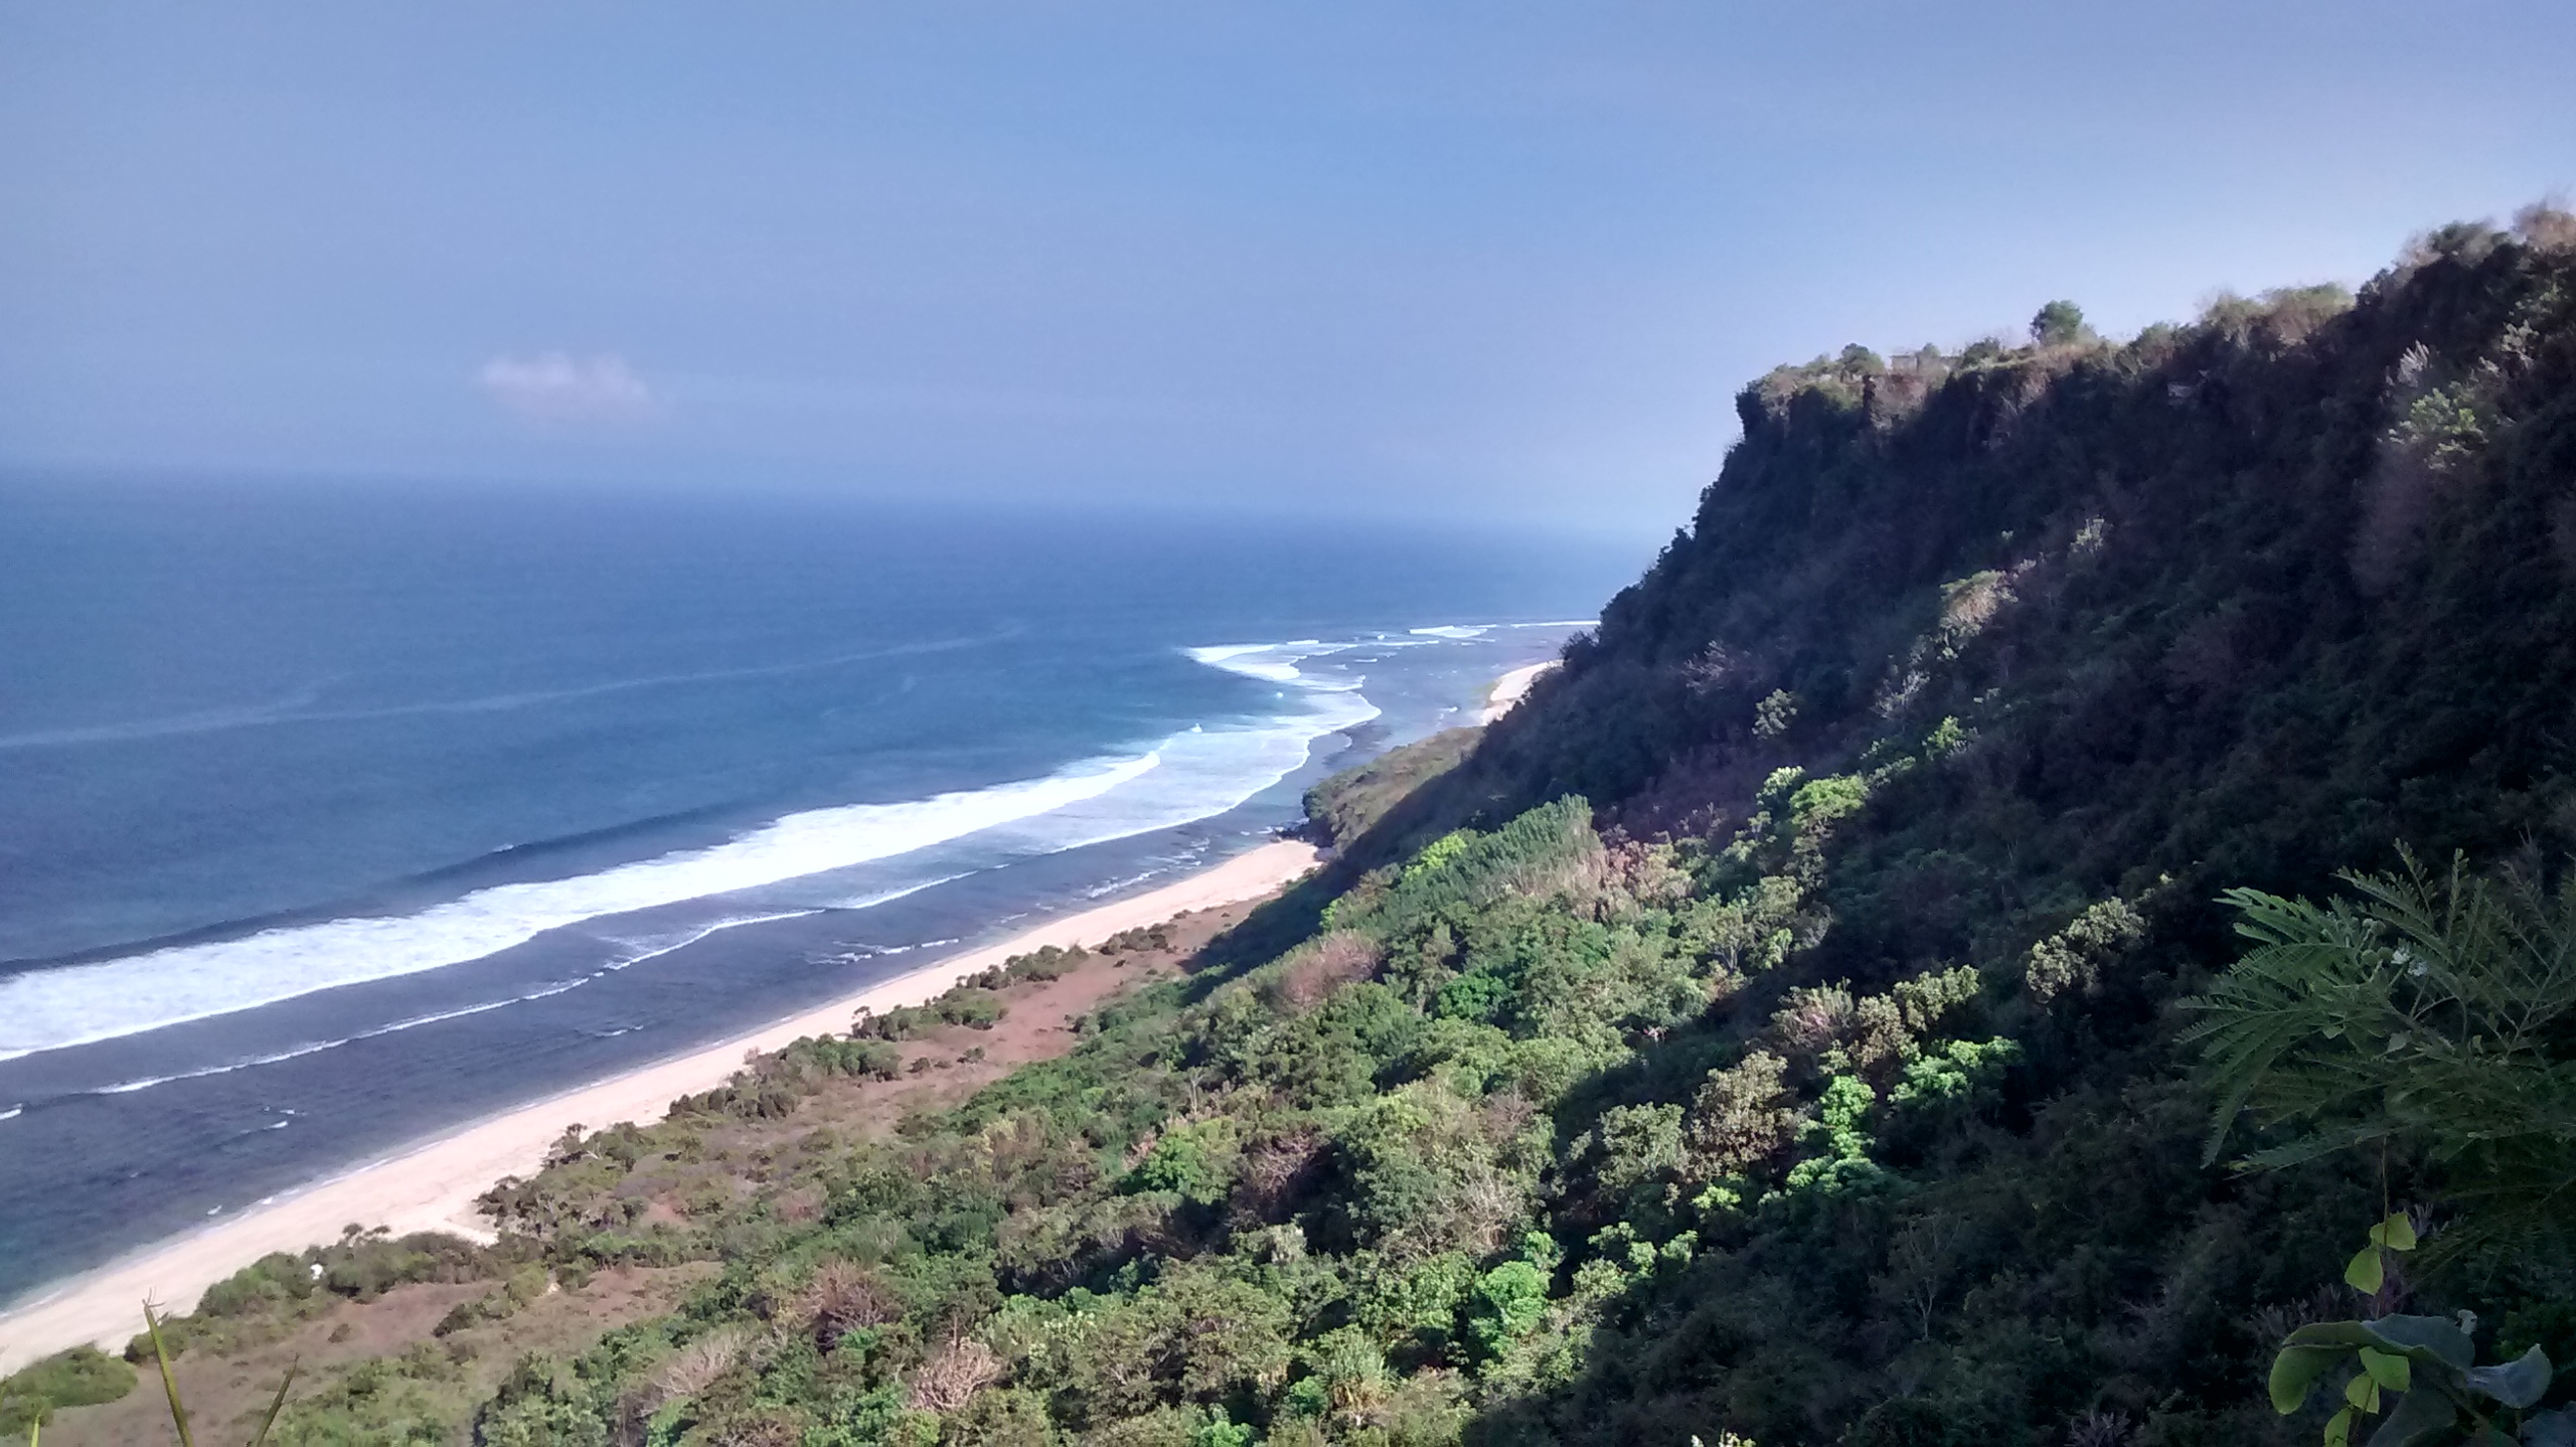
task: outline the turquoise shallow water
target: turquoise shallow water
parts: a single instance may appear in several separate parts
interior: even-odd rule
[[[907,967],[906,957],[1153,881],[1244,847],[1294,816],[1296,794],[1328,768],[1459,719],[1496,672],[1549,655],[1641,562],[1636,549],[1509,534],[1150,515],[979,513],[778,498],[730,500],[17,480],[0,486],[0,1297],[449,1125],[716,1038]]]

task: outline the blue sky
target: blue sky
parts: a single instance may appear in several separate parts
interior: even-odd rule
[[[1885,350],[2015,329],[2047,298],[2072,297],[2109,333],[2189,314],[2213,291],[2366,276],[2429,224],[2504,213],[2576,181],[2576,5],[2552,4],[1337,4],[157,4],[0,2],[0,466],[568,481],[606,487],[800,488],[1526,515],[1653,531],[1677,522],[1732,438],[1731,392],[1768,367],[1860,341]]]

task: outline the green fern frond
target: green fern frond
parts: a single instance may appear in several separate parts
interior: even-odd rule
[[[2181,1038],[2200,1047],[2215,1106],[2204,1158],[2214,1162],[2241,1118],[2290,1134],[2238,1162],[2246,1169],[2272,1169],[2396,1139],[2447,1165],[2461,1199],[2481,1202],[2482,1230],[2505,1236],[2570,1235],[2576,1175],[2576,887],[2549,893],[2523,875],[2477,876],[2459,858],[2437,875],[2408,852],[2394,874],[2340,876],[2354,896],[2322,906],[2239,888],[2223,897],[2238,912],[2237,931],[2256,946],[2185,1008],[2197,1016]]]

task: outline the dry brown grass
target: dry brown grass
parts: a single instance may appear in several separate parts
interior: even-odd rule
[[[964,1407],[976,1394],[1002,1377],[1004,1369],[999,1357],[982,1342],[968,1337],[953,1335],[917,1369],[907,1393],[908,1404],[917,1409],[946,1413]]]
[[[683,1346],[654,1370],[648,1381],[662,1401],[693,1396],[708,1388],[740,1361],[748,1339],[741,1328],[720,1328]]]
[[[901,1303],[871,1271],[851,1263],[837,1259],[824,1261],[794,1304],[790,1315],[813,1335],[817,1345],[828,1352],[848,1332],[884,1325],[900,1315]]]
[[[485,1291],[491,1282],[456,1284],[418,1284],[396,1288],[369,1302],[347,1301],[278,1337],[222,1351],[191,1349],[174,1361],[174,1377],[195,1422],[233,1423],[256,1418],[290,1362],[300,1363],[297,1399],[344,1366],[369,1357],[394,1356],[433,1337],[435,1326],[452,1307]],[[521,1354],[576,1355],[613,1328],[665,1312],[712,1269],[701,1265],[670,1268],[619,1267],[597,1273],[582,1288],[549,1292],[508,1318],[450,1334],[442,1343],[472,1349],[472,1359],[451,1391],[460,1409],[491,1390]],[[148,1384],[114,1403],[63,1410],[44,1430],[47,1447],[117,1447],[174,1440],[158,1384]]]
[[[1342,985],[1371,977],[1383,960],[1376,942],[1354,930],[1333,931],[1297,949],[1284,961],[1270,991],[1276,1004],[1292,1012],[1303,1012],[1319,1005]]]
[[[2526,244],[2543,251],[2576,250],[2576,215],[2566,210],[2562,198],[2556,201],[2544,201],[2524,208],[2514,217],[2514,231]]]
[[[1326,1136],[1313,1126],[1303,1126],[1263,1141],[1245,1153],[1243,1177],[1236,1193],[1236,1208],[1244,1217],[1265,1222],[1280,1218],[1280,1208],[1292,1200],[1319,1167],[1327,1147]]]

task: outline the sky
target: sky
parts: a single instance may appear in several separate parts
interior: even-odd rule
[[[0,2],[0,470],[429,481],[1141,502],[1513,518],[1652,534],[1681,519],[1734,438],[1733,391],[1766,369],[1860,342],[1883,351],[2018,331],[2047,299],[2072,298],[2109,335],[2192,314],[2216,291],[2368,277],[2421,229],[2511,211],[2576,183],[2576,5],[2549,3],[1907,3],[1250,4],[341,3]]]

